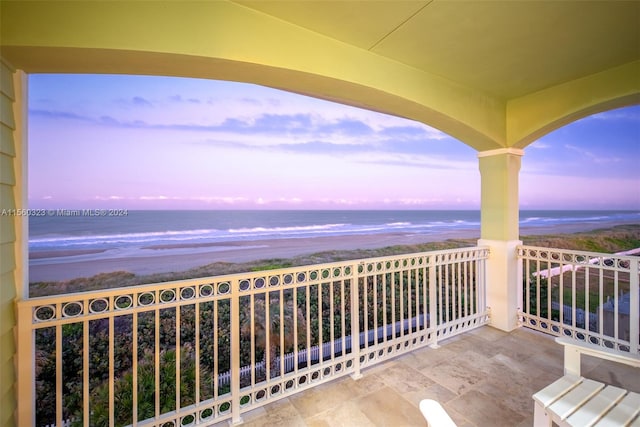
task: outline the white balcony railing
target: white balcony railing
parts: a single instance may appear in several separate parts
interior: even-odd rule
[[[344,375],[359,376],[362,368],[485,324],[488,320],[485,298],[484,268],[489,249],[478,247],[229,275],[17,301],[18,329],[18,418],[38,427],[48,425],[177,425],[208,424],[224,420],[239,421],[243,412]]]
[[[518,257],[523,261],[523,298],[519,321],[524,326],[559,336],[563,336],[634,354],[639,353],[639,314],[640,308],[639,269],[640,257],[524,246],[518,247]]]

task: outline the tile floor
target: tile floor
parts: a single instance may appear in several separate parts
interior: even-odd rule
[[[360,380],[344,377],[243,414],[244,427],[299,426],[319,427],[330,426],[427,426],[418,408],[420,399],[431,398],[440,402],[459,427],[479,426],[508,427],[531,426],[533,419],[533,394],[563,374],[563,348],[554,342],[553,337],[523,328],[508,333],[486,326],[442,342],[439,349],[424,348],[388,361],[362,371],[363,376]],[[588,357],[583,360],[582,372],[584,376],[640,392],[640,370]]]

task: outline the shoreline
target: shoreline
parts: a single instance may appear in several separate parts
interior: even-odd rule
[[[63,250],[61,251],[51,250],[32,252],[29,253],[29,259],[31,260],[42,259],[55,258],[76,256],[83,255],[91,255],[95,254],[104,253],[106,249],[79,249],[75,250]]]
[[[393,246],[441,242],[458,239],[480,239],[480,230],[452,230],[447,232],[434,234],[386,233],[376,234],[273,239],[263,240],[165,245],[153,245],[131,250],[90,250],[46,251],[30,253],[29,283],[70,280],[82,277],[90,277],[97,274],[124,271],[138,275],[158,274],[184,271],[218,262],[225,263],[241,263],[261,260],[284,259],[324,252],[378,249]],[[557,225],[546,227],[521,227],[520,236],[577,233],[623,225],[630,222],[608,222],[606,223],[576,223]]]
[[[306,238],[290,238],[207,244],[184,244],[153,246],[138,250],[137,256],[114,256],[110,258],[92,259],[96,254],[91,253],[81,254],[76,253],[48,258],[32,258],[37,264],[31,264],[29,270],[29,282],[60,281],[118,271],[126,271],[138,275],[177,272],[199,267],[216,262],[233,263],[240,263],[260,260],[289,258],[327,251],[342,250],[375,249],[389,246],[417,244],[457,238],[461,239],[478,237],[478,233],[472,230],[444,233],[431,236],[423,235],[394,233],[369,235],[329,236]]]

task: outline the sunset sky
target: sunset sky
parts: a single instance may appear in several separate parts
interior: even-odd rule
[[[166,77],[30,74],[29,79],[29,196],[30,208],[209,209],[480,209],[480,187],[477,154],[473,149],[435,129],[416,122],[250,84]],[[601,113],[581,120],[545,136],[525,149],[520,177],[520,204],[522,209],[640,209],[640,105]]]

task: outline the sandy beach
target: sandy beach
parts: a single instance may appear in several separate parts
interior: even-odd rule
[[[107,251],[97,254],[93,251],[82,254],[80,250],[69,254],[58,252],[47,258],[38,253],[30,258],[29,282],[66,280],[79,277],[88,277],[100,273],[119,271],[126,271],[138,274],[148,274],[180,271],[216,262],[244,262],[263,259],[286,258],[333,250],[373,249],[396,245],[412,244],[456,238],[477,238],[479,233],[459,231],[433,236],[410,234],[385,234],[317,237],[313,238],[295,238],[204,244],[188,244],[153,246],[141,249],[134,255]]]
[[[182,271],[216,262],[245,262],[266,259],[287,258],[334,250],[376,249],[390,246],[418,244],[451,239],[477,239],[481,236],[479,230],[458,230],[430,235],[420,234],[398,233],[316,237],[312,238],[294,238],[199,244],[184,244],[147,246],[133,252],[114,250],[105,251],[87,250],[35,252],[30,254],[29,282],[68,280],[79,277],[89,277],[99,273],[126,271],[139,275]],[[557,225],[550,227],[521,227],[521,235],[530,235],[572,233],[613,226],[618,224],[575,224]]]

